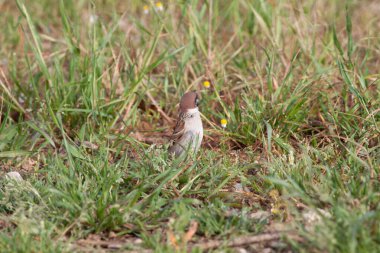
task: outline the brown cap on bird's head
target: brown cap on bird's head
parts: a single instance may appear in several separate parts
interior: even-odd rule
[[[195,91],[191,91],[186,93],[182,96],[180,103],[180,110],[181,112],[185,112],[189,109],[193,109],[197,107],[199,101],[197,93]]]

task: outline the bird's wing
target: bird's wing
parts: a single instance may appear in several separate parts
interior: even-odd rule
[[[175,127],[174,129],[171,137],[170,140],[172,143],[176,143],[181,137],[184,133],[185,121],[184,122],[185,116],[182,112],[181,114],[180,114]]]
[[[173,142],[169,149],[169,153],[174,153],[176,157],[177,157],[183,153],[185,150],[185,152],[189,150],[191,147],[192,143],[191,141],[193,138],[194,137],[192,132],[188,131],[186,132]]]

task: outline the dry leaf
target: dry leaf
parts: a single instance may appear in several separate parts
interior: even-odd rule
[[[191,221],[191,223],[189,229],[185,235],[183,239],[183,243],[185,244],[192,239],[192,238],[197,231],[198,225],[199,224],[195,221]]]
[[[179,250],[179,245],[178,247],[177,239],[176,239],[174,234],[173,231],[169,230],[168,229],[167,235],[168,233],[168,238],[170,245],[171,245],[177,250]]]

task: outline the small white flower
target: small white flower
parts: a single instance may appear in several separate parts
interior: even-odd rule
[[[227,119],[222,119],[220,122],[220,123],[222,127],[222,128],[226,128],[228,122]]]
[[[144,14],[149,14],[149,6],[148,5],[144,5],[143,10]]]
[[[164,9],[162,2],[159,1],[158,3],[157,1],[155,5],[157,10],[159,11],[163,11]]]
[[[210,88],[210,84],[211,86],[210,81],[207,80],[203,82],[203,86],[206,88]]]
[[[93,14],[91,15],[90,15],[89,19],[89,23],[92,25],[96,23],[98,19],[98,16],[94,14]]]

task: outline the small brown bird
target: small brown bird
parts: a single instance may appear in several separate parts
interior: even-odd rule
[[[180,110],[176,125],[173,132],[171,139],[171,145],[169,149],[169,153],[174,154],[176,158],[189,151],[197,152],[199,150],[203,137],[203,127],[198,106],[199,101],[197,93],[195,91],[191,91],[184,94],[181,99],[180,104]]]

